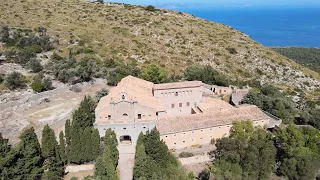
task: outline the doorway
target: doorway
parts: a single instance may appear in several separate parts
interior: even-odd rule
[[[131,145],[132,144],[131,137],[132,136],[126,135],[122,136],[120,136],[120,143],[123,145]]]

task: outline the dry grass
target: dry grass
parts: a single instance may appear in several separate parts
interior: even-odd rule
[[[187,14],[166,10],[161,10],[154,12],[145,11],[142,6],[132,6],[99,4],[73,0],[52,0],[48,1],[38,0],[19,0],[17,1],[6,1],[0,5],[0,23],[13,26],[33,28],[40,26],[46,27],[51,34],[55,34],[62,41],[67,42],[71,39],[81,41],[103,58],[114,58],[125,63],[129,63],[136,58],[143,61],[137,65],[143,66],[147,63],[154,62],[164,67],[168,73],[181,74],[186,66],[193,64],[210,64],[218,70],[233,79],[245,80],[250,79],[262,79],[270,83],[274,83],[290,85],[284,80],[276,80],[280,75],[265,67],[271,66],[275,68],[282,68],[287,67],[294,71],[300,71],[309,77],[320,79],[319,74],[301,66],[271,50],[255,42],[245,35],[231,27],[197,18]],[[60,54],[67,55],[69,46],[60,46]],[[262,77],[256,72],[257,68],[267,75]],[[233,47],[237,53],[229,53]],[[72,47],[76,49],[82,48],[77,45]]]

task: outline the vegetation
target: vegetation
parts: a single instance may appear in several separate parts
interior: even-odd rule
[[[298,128],[291,124],[286,128],[282,128],[276,131],[274,135],[264,130],[260,127],[253,127],[252,123],[248,121],[249,122],[234,122],[229,137],[225,137],[217,141],[217,149],[215,153],[216,160],[214,162],[214,166],[210,169],[214,175],[215,179],[270,179],[272,173],[292,179],[313,179],[316,173],[320,168],[319,160],[320,154],[318,150],[319,146],[319,130],[308,128]]]
[[[5,85],[11,90],[19,89],[20,88],[24,88],[26,85],[25,75],[24,77],[21,73],[17,72],[13,72],[9,74],[8,74],[5,79]]]
[[[155,129],[152,130],[147,132],[146,135],[140,134],[138,141],[139,146],[136,146],[137,149],[135,157],[135,162],[133,175],[135,179],[161,179],[165,180],[178,179],[189,179],[185,171],[181,166],[178,161],[169,151],[167,146],[164,142],[160,140],[160,136],[159,132]]]
[[[179,154],[179,158],[185,158],[192,157],[195,155],[193,153],[187,152],[182,152]]]
[[[104,150],[103,154],[99,157],[98,156],[97,161],[95,165],[95,171],[94,175],[95,179],[115,180],[119,179],[117,175],[116,167],[117,167],[119,157],[119,153],[117,147],[118,144],[115,132],[113,130],[109,129],[108,129],[105,134],[104,141]]]
[[[290,47],[286,48],[272,48],[272,49],[280,54],[285,56],[295,61],[300,64],[309,68],[319,73],[320,73],[320,49],[318,48],[303,48],[293,47]]]
[[[166,81],[166,76],[164,70],[162,68],[155,64],[150,64],[144,69],[141,75],[141,77],[145,80],[152,82],[156,84],[162,83]]]
[[[244,103],[251,104],[253,104],[257,106],[263,110],[268,112],[281,119],[286,123],[287,123],[294,120],[295,112],[294,106],[291,100],[287,98],[285,94],[280,92],[276,87],[269,85],[263,85],[260,90],[254,90],[250,91],[248,95],[244,98]]]
[[[185,78],[189,81],[198,80],[208,84],[222,86],[229,86],[230,82],[227,78],[227,77],[221,74],[210,66],[205,66],[193,65],[195,66],[190,66],[185,69],[184,74]]]

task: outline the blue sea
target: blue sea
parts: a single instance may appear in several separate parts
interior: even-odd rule
[[[266,8],[238,7],[233,8],[179,8],[175,10],[189,13],[202,18],[212,21],[228,25],[248,35],[256,41],[266,46],[288,46],[311,47],[320,47],[320,7],[296,8]]]

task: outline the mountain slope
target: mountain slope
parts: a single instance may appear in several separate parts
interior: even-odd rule
[[[12,26],[34,28],[42,26],[48,29],[50,33],[54,34],[60,38],[59,53],[67,55],[67,48],[78,48],[78,46],[69,44],[70,40],[78,41],[78,45],[85,43],[86,47],[92,49],[101,59],[113,58],[126,63],[137,62],[139,66],[152,62],[160,64],[169,73],[181,74],[186,66],[194,64],[209,64],[219,71],[225,74],[234,80],[242,80],[255,79],[285,87],[294,87],[309,90],[313,90],[320,87],[319,74],[301,66],[289,59],[255,42],[242,33],[230,27],[200,19],[184,13],[166,10],[148,11],[145,7],[112,3],[108,4],[101,4],[72,0],[52,0],[48,1],[32,0],[21,0],[17,1],[2,2],[0,6],[0,23]]]

